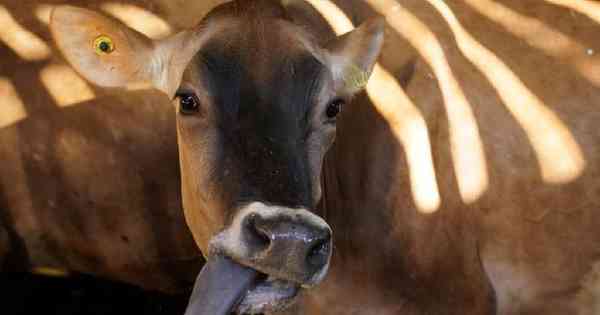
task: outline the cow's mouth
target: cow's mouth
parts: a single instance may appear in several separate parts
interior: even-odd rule
[[[300,288],[299,285],[289,281],[271,278],[265,275],[261,275],[254,284],[247,292],[245,296],[242,298],[235,311],[238,314],[255,314],[280,311],[290,306],[293,302]]]
[[[253,269],[237,264],[230,259],[222,256],[212,256],[208,261],[197,278],[185,315],[227,315],[231,313],[244,314],[256,314],[281,310],[291,305],[300,288],[300,284],[272,278]]]

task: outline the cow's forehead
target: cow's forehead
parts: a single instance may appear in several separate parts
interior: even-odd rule
[[[207,43],[194,59],[192,66],[196,68],[195,75],[215,104],[219,106],[224,114],[230,113],[238,117],[254,117],[262,115],[265,120],[269,114],[279,121],[295,121],[306,117],[322,85],[327,73],[326,69],[313,55],[306,51],[283,54],[276,54],[279,47],[271,49],[263,47],[256,51],[246,44],[239,45],[235,43],[218,40]]]
[[[199,82],[216,104],[226,112],[235,113],[242,113],[246,110],[252,110],[260,113],[273,112],[281,120],[305,118],[310,104],[329,73],[314,51],[307,43],[306,35],[293,32],[295,27],[291,22],[280,19],[266,19],[262,21],[240,19],[210,37],[202,46],[189,66],[184,81],[192,81]]]
[[[247,68],[251,67],[252,74],[262,80],[268,80],[268,76],[277,66],[295,59],[311,54],[318,60],[324,63],[323,52],[318,46],[314,37],[302,27],[295,24],[278,1],[263,0],[255,1],[233,1],[222,5],[216,8],[207,15],[201,24],[201,29],[216,29],[220,31],[210,32],[211,36],[199,52],[200,57],[213,54],[225,54],[236,59]]]
[[[280,1],[266,0],[257,0],[253,1],[241,0],[234,0],[222,4],[214,8],[203,20],[209,22],[216,19],[231,18],[238,18],[246,20],[286,19],[290,18]]]
[[[255,80],[262,81],[268,81],[273,72],[278,70],[278,67],[295,65],[301,60],[305,60],[309,57],[315,61],[321,61],[306,35],[292,31],[293,26],[287,21],[266,21],[259,24],[244,21],[246,23],[237,23],[233,26],[226,28],[223,32],[215,33],[200,49],[195,60],[198,63],[210,63],[209,66],[224,68],[222,70],[231,70],[225,67],[239,66],[249,70]]]

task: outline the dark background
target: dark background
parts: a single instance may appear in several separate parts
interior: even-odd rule
[[[186,306],[189,293],[185,292],[171,295],[150,291],[145,291],[137,287],[117,282],[105,280],[83,275],[75,275],[67,278],[42,276],[25,273],[9,273],[0,275],[0,286],[1,314],[5,315],[38,314],[83,315],[136,314],[155,315],[162,314],[183,314]]]

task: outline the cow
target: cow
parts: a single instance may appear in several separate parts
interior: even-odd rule
[[[560,32],[526,18],[529,7],[521,2],[502,4],[487,0],[447,1],[395,1],[373,0],[351,4],[368,7],[355,15],[373,15],[372,9],[387,14],[395,36],[405,37],[423,59],[406,89],[420,110],[410,107],[410,98],[398,92],[378,103],[377,98],[396,88],[388,83],[385,89],[367,85],[367,94],[361,93],[370,74],[372,81],[386,77],[374,64],[382,45],[383,24],[377,18],[338,38],[324,36],[323,29],[297,25],[293,1],[238,0],[217,7],[196,27],[155,43],[110,18],[82,9],[62,6],[54,12],[51,27],[56,43],[70,63],[88,80],[103,86],[151,85],[173,99],[176,120],[148,118],[165,112],[146,101],[149,91],[142,91],[132,100],[150,108],[143,121],[129,120],[146,146],[130,152],[138,158],[126,166],[143,163],[148,174],[126,173],[141,177],[160,173],[147,191],[149,196],[174,187],[173,165],[180,167],[182,199],[186,222],[207,262],[197,279],[188,310],[189,314],[259,313],[344,314],[597,314],[600,262],[597,203],[600,137],[595,126],[600,117],[593,105],[598,99],[595,77],[593,22],[575,12],[570,14],[581,21],[557,23]],[[62,167],[86,168],[70,150],[86,148],[91,159],[103,149],[112,150],[105,139],[97,150],[66,131],[55,149],[66,161]],[[160,230],[169,225],[170,239],[186,239],[179,223],[125,217],[130,222]],[[45,244],[39,235],[23,238],[23,228],[6,225],[5,240],[23,240],[21,251],[31,253],[30,245]],[[67,224],[81,224],[84,231],[97,210],[110,211],[108,206],[73,204],[90,209],[92,218],[79,216]],[[85,121],[69,121],[95,135],[94,127],[113,126],[96,122],[83,110]],[[115,238],[128,239],[116,216],[100,225],[103,233],[116,224]],[[565,13],[554,0],[531,6],[545,12]],[[114,267],[110,261],[90,262],[86,269]],[[166,137],[151,129],[165,130],[168,123],[177,124],[174,132]],[[591,47],[586,49],[563,33],[579,38]],[[10,210],[6,222],[13,223],[20,213]],[[414,130],[419,143],[403,137]],[[497,23],[491,26],[481,22],[481,15]],[[118,107],[99,116],[119,115]],[[588,26],[579,34],[570,25]],[[34,191],[45,188],[31,180]],[[556,45],[539,39],[560,39]],[[178,157],[171,141],[178,139]],[[513,32],[506,36],[496,24]],[[513,36],[527,38],[515,45]],[[486,46],[479,44],[469,32],[473,32]],[[121,166],[113,161],[109,166],[121,171]],[[64,182],[88,181],[64,177]],[[530,47],[543,51],[544,55],[530,52]],[[552,21],[551,13],[537,18]],[[158,230],[154,240],[160,243],[162,234]],[[475,127],[467,117],[477,117]],[[84,244],[73,241],[80,252]],[[422,148],[431,146],[431,157]]]
[[[198,246],[208,260],[197,281],[189,311],[194,314],[227,314],[233,310],[243,313],[260,313],[282,309],[293,301],[302,289],[316,286],[326,276],[332,251],[332,232],[328,224],[314,212],[321,197],[320,174],[324,155],[333,142],[337,117],[348,100],[363,87],[375,63],[383,43],[383,20],[376,19],[323,46],[301,27],[292,23],[282,5],[270,0],[243,0],[222,5],[208,14],[198,26],[159,41],[153,41],[116,20],[82,8],[61,6],[54,9],[50,18],[50,29],[57,46],[71,65],[89,81],[105,87],[151,86],[163,92],[172,102],[175,109],[182,201],[186,221]]]

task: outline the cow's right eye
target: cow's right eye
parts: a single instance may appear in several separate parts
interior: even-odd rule
[[[330,102],[327,106],[326,111],[326,115],[328,119],[335,119],[338,114],[342,111],[345,104],[344,100],[338,99],[333,100],[335,101]]]
[[[199,111],[199,102],[196,96],[192,94],[181,94],[183,95],[178,95],[179,99],[179,110],[181,114],[188,115],[196,113]]]

